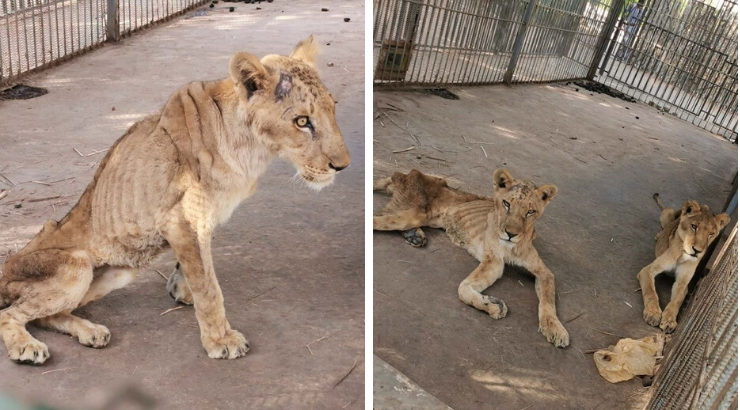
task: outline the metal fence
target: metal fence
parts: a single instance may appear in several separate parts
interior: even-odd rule
[[[701,280],[685,314],[680,319],[678,328],[666,348],[666,354],[653,384],[647,410],[725,410],[738,409],[738,242],[736,225],[726,242],[709,274]]]
[[[376,83],[415,85],[468,84],[488,84],[500,82],[536,82],[585,77],[594,57],[595,50],[609,10],[608,5],[598,1],[580,0],[549,0],[519,1],[497,0],[374,0],[374,62]]]
[[[110,41],[116,41],[122,36],[181,13],[191,8],[208,2],[208,0],[0,0],[0,86],[16,81],[23,75],[46,67]],[[116,14],[107,12],[116,9]]]
[[[623,18],[608,38],[608,48],[600,63],[596,80],[710,131],[722,135],[731,140],[737,141],[738,110],[738,4],[736,0],[656,0],[647,1],[642,11],[631,8],[624,12]],[[632,18],[628,15],[627,11],[632,11]]]
[[[563,81],[574,79],[593,79],[731,140],[737,141],[737,51],[738,47],[737,0],[647,0],[642,13],[627,15],[634,7],[625,8],[625,3],[635,4],[635,0],[374,0],[373,45],[374,83],[381,86],[412,86],[477,85],[498,83]]]

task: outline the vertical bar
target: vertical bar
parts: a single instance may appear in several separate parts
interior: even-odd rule
[[[520,29],[514,44],[514,48],[512,54],[507,70],[504,76],[504,82],[507,84],[511,84],[513,74],[517,64],[527,29],[528,24],[532,14],[534,7],[538,0],[529,0]]]
[[[119,21],[119,0],[106,0],[107,8],[106,38],[108,42],[117,42],[120,40]]]
[[[40,38],[42,51],[41,50],[42,56],[42,64],[46,64],[46,44],[45,40],[46,40],[45,26],[44,22],[45,16],[43,1],[45,0],[40,0],[40,24],[41,34]]]
[[[597,70],[606,50],[606,55],[604,63],[604,67],[606,65],[608,57],[611,53],[614,43],[611,38],[610,34],[617,18],[620,15],[623,8],[624,0],[616,0],[606,19],[605,24],[599,37],[592,62],[586,77],[590,80],[594,79]],[[618,33],[619,27],[617,27],[616,33]]]

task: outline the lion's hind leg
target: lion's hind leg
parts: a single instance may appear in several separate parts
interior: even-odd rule
[[[192,292],[182,271],[180,263],[178,262],[170,276],[169,276],[166,288],[169,294],[176,302],[188,305],[193,305],[193,297]]]
[[[420,227],[426,223],[427,219],[425,214],[415,209],[407,209],[395,213],[379,215],[373,217],[373,230],[388,231],[401,231],[402,235],[407,243],[415,247],[422,247],[426,245],[426,238]]]
[[[459,286],[458,291],[458,295],[461,301],[480,310],[487,312],[492,318],[497,319],[505,317],[508,311],[506,304],[500,299],[487,295],[480,294],[482,291],[489,287],[502,276],[504,268],[504,262],[491,256],[485,256],[479,265]]]
[[[28,322],[75,308],[83,298],[89,287],[93,277],[91,261],[86,253],[81,251],[66,251],[50,249],[29,253],[9,260],[6,264],[6,271],[1,284],[5,293],[13,295],[13,300],[10,306],[0,312],[0,333],[7,348],[8,355],[11,360],[22,363],[41,364],[48,360],[49,354],[47,346],[33,337],[24,327]]]
[[[107,327],[89,321],[71,314],[70,310],[36,320],[37,325],[71,335],[77,338],[80,343],[88,347],[99,348],[105,347],[110,342],[111,334]],[[134,280],[138,272],[134,269],[112,267],[106,266],[95,271],[95,277],[87,291],[77,307],[81,307],[93,301],[101,298],[114,290],[122,288]]]
[[[681,210],[676,211],[675,209],[666,207],[661,211],[660,218],[660,222],[661,228],[665,228],[669,224],[675,220],[680,217]]]
[[[373,191],[383,191],[388,193],[392,193],[392,189],[390,188],[392,184],[392,178],[390,177],[387,177],[379,179],[373,181]]]
[[[414,247],[424,247],[427,242],[425,234],[421,228],[415,228],[400,232],[408,244]]]

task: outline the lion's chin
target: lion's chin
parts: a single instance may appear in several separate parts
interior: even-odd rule
[[[301,172],[300,176],[306,183],[308,187],[316,191],[319,191],[326,187],[330,185],[334,182],[334,175],[319,175],[312,173],[305,172]]]

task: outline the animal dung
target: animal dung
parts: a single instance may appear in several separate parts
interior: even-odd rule
[[[330,10],[326,8],[322,8],[321,11],[323,12],[327,12]]]
[[[350,20],[350,18],[344,18],[344,22],[349,22]]]
[[[236,7],[230,7],[229,10],[230,12],[234,12],[235,8]]]

